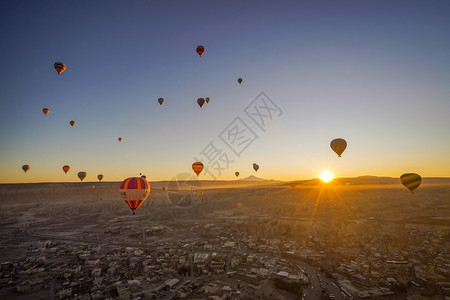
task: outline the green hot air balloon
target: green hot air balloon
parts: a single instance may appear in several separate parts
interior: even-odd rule
[[[25,173],[30,169],[30,166],[28,165],[24,165],[23,164],[22,169]]]
[[[87,173],[85,172],[78,172],[78,174],[77,174],[80,180],[83,181],[83,179],[85,179],[87,175]]]
[[[422,181],[422,180],[421,176],[415,173],[406,173],[402,175],[401,174],[400,179],[402,184],[413,193],[420,185]]]

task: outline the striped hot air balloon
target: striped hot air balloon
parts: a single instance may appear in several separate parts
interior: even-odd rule
[[[120,187],[120,191],[122,199],[126,202],[135,215],[135,212],[148,196],[150,192],[150,184],[144,178],[138,177],[132,177],[125,179],[122,183]]]
[[[400,179],[402,184],[413,193],[420,185],[422,180],[421,176],[415,173],[404,173],[406,174],[401,175]]]
[[[197,175],[198,177],[199,175],[202,171],[204,167],[203,163],[199,162],[194,162],[192,165],[193,172],[194,171]]]
[[[60,62],[55,62],[54,65],[54,67],[58,74],[60,74],[65,71],[66,67],[65,64],[64,64]]]
[[[196,50],[197,54],[201,57],[205,51],[205,50],[204,46],[200,45],[198,46],[197,46]]]

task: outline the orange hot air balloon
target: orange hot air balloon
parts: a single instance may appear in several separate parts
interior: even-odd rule
[[[86,172],[78,172],[77,176],[78,176],[81,181],[82,181],[86,178],[87,174]]]
[[[200,107],[202,107],[205,103],[205,99],[203,98],[198,98],[197,102]]]
[[[43,108],[42,110],[45,115],[46,115],[51,111],[47,108]]]
[[[22,168],[25,173],[30,169],[30,165],[23,165]]]
[[[197,46],[196,51],[200,57],[204,54],[205,50],[205,49],[202,45],[198,45],[200,46]]]
[[[203,163],[199,162],[194,162],[192,165],[193,172],[194,171],[197,175],[198,177],[199,175],[202,171],[204,167]]]
[[[64,165],[62,168],[65,173],[66,175],[67,173],[70,169],[70,166],[68,165]]]
[[[241,84],[243,80],[242,78],[238,78],[238,80],[237,80],[239,84]]]
[[[334,152],[339,156],[337,157],[341,157],[342,152],[343,153],[347,146],[347,142],[343,139],[342,138],[338,138],[331,141],[330,146]]]
[[[120,187],[120,191],[122,199],[126,202],[135,215],[135,212],[148,196],[150,192],[150,184],[144,178],[138,177],[132,177],[125,179],[122,183]]]
[[[105,177],[101,174],[100,173],[97,177],[99,181],[103,181],[101,180]]]
[[[239,172],[235,172],[235,176],[238,177],[240,173]]]
[[[72,127],[76,124],[76,122],[72,120],[72,121],[69,122]]]
[[[122,137],[119,137],[118,140],[120,143],[122,141]]]
[[[55,62],[54,65],[55,70],[59,73],[57,74],[60,74],[65,71],[66,67],[65,64],[64,64],[60,62]]]
[[[242,203],[237,203],[236,207],[237,205],[237,208],[242,208],[243,204],[242,206]]]

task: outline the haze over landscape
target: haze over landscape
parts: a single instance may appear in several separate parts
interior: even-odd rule
[[[171,2],[141,1],[1,1],[0,6],[0,99],[4,113],[0,125],[0,299],[422,299],[445,300],[450,299],[450,84],[450,1],[321,1],[185,1]]]

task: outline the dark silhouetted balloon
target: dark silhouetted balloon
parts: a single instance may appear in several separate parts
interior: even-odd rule
[[[205,99],[203,98],[199,98],[197,101],[198,104],[201,108],[205,103]]]
[[[86,172],[78,172],[77,176],[78,176],[81,181],[82,181],[86,178],[87,174]]]
[[[24,165],[23,164],[22,169],[25,173],[30,169],[30,165]]]
[[[337,157],[341,157],[342,152],[343,153],[347,146],[347,142],[343,139],[342,138],[338,138],[331,141],[330,146],[334,152],[339,156]]]

